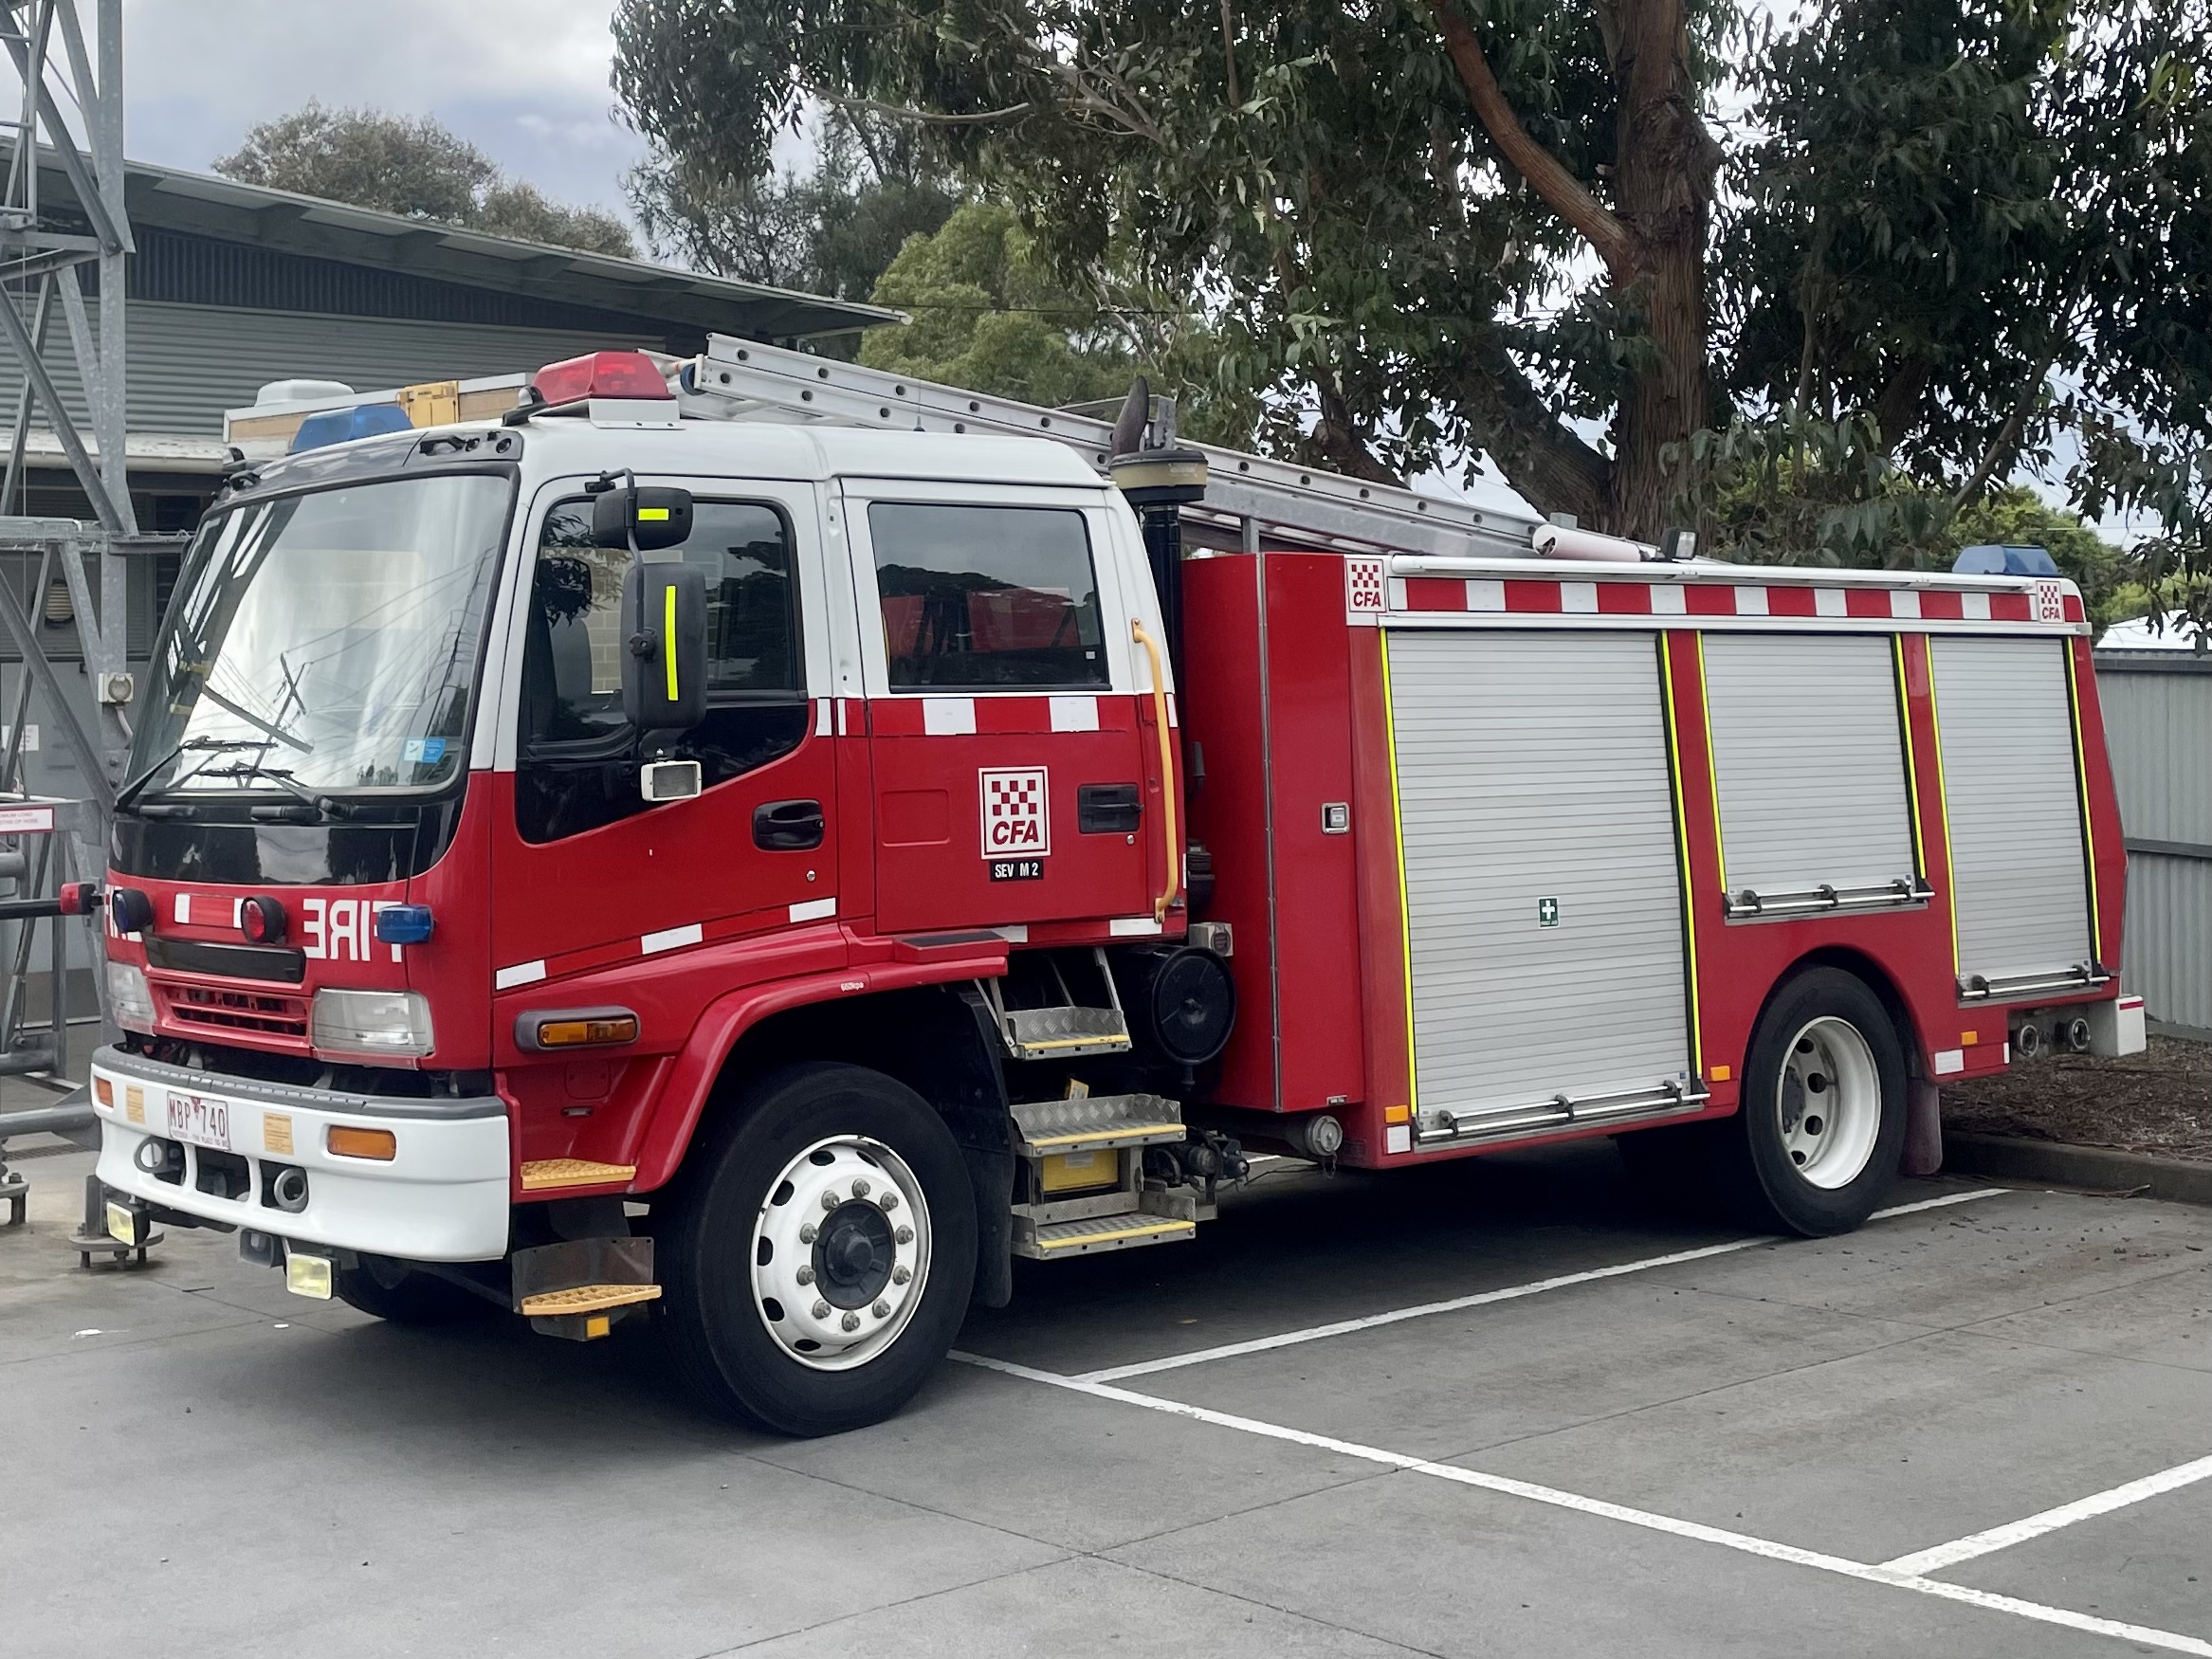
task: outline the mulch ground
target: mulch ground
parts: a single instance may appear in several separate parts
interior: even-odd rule
[[[2153,1035],[2145,1053],[2116,1059],[2058,1053],[2020,1064],[2004,1075],[1942,1087],[1945,1128],[2212,1161],[2212,1046]]]

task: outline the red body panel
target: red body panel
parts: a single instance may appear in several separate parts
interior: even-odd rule
[[[1279,1111],[1335,1109],[1345,1123],[1344,1161],[1371,1166],[1618,1132],[1621,1123],[1548,1130],[1524,1139],[1386,1154],[1386,1116],[1410,1099],[1405,935],[1396,838],[1388,704],[1378,629],[1346,624],[1343,559],[1325,555],[1213,556],[1185,565],[1186,620],[1193,735],[1203,747],[1207,783],[1194,809],[1193,834],[1214,851],[1218,887],[1207,918],[1233,922],[1241,1015],[1215,1096],[1221,1104]],[[1852,586],[1835,593],[1703,574],[1670,596],[1644,572],[1598,568],[1490,582],[1417,575],[1398,583],[1402,611],[1501,611],[1557,627],[1589,616],[1648,618],[1664,632],[1681,835],[1692,899],[1688,921],[1694,1058],[1711,1096],[1702,1117],[1736,1110],[1746,1055],[1765,999],[1793,967],[1817,955],[1855,963],[1895,991],[1924,1075],[1967,1078],[2005,1066],[2005,1007],[1961,1003],[1957,994],[1944,808],[1925,634],[1902,627],[1897,635],[1921,873],[1934,891],[1921,906],[1766,920],[1726,919],[1697,618],[1769,616],[1817,628],[1821,617],[1918,624],[1968,619],[1960,593]],[[2116,962],[2125,860],[2084,637],[2072,639],[2084,805],[2093,851],[2091,902],[2101,960]],[[1987,620],[2018,624],[2078,620],[2078,602],[2001,592],[1987,595]],[[1349,801],[1351,833],[1319,835],[1320,802]],[[2073,1003],[2117,994],[2110,986],[2068,996]]]
[[[872,733],[878,926],[889,933],[1027,923],[1074,918],[1150,915],[1155,891],[1148,879],[1163,846],[1156,811],[1147,810],[1137,832],[1084,833],[1079,827],[1078,792],[1086,784],[1143,785],[1150,730],[1141,731],[1137,698],[1104,694],[877,698],[868,705]],[[1000,813],[986,823],[984,796],[993,790],[1026,805],[1034,799],[1035,773],[1042,775],[1044,812]],[[958,703],[973,731],[930,734],[925,727],[928,703]],[[993,866],[1034,858],[1042,873],[1035,879],[992,879]]]

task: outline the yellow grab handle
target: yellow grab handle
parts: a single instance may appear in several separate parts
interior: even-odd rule
[[[1145,647],[1150,663],[1153,699],[1158,731],[1163,796],[1167,874],[1165,886],[1155,902],[1155,921],[1163,922],[1168,908],[1180,891],[1180,861],[1179,856],[1175,776],[1163,665],[1160,647],[1140,620],[1132,620],[1132,637]]]

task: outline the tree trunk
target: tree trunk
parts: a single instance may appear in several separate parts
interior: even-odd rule
[[[1681,0],[1615,0],[1605,19],[1620,99],[1616,174],[1618,214],[1636,238],[1634,272],[1615,268],[1615,297],[1625,319],[1639,319],[1650,343],[1652,359],[1637,371],[1616,416],[1608,529],[1653,541],[1669,524],[1691,438],[1709,421],[1706,250],[1719,150],[1697,116]]]
[[[1527,133],[1506,99],[1455,0],[1428,0],[1467,100],[1503,159],[1600,259],[1609,274],[1620,335],[1649,339],[1613,417],[1613,458],[1562,456],[1558,443],[1534,442],[1531,451],[1553,464],[1547,482],[1563,487],[1603,466],[1600,528],[1653,540],[1667,527],[1688,445],[1709,419],[1705,251],[1720,150],[1698,118],[1682,0],[1596,0],[1599,25],[1618,90],[1614,204],[1609,208]]]

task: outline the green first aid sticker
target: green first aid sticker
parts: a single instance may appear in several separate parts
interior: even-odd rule
[[[1546,896],[1538,900],[1538,918],[1540,928],[1554,928],[1560,924],[1560,905],[1556,897]]]

